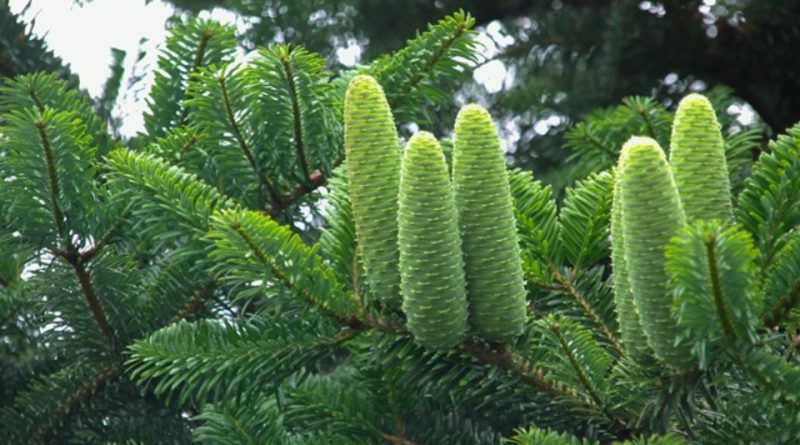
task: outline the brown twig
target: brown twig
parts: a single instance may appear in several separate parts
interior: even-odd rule
[[[705,240],[705,244],[709,268],[709,272],[711,283],[712,293],[715,306],[722,330],[729,340],[733,341],[737,340],[737,335],[736,330],[731,320],[725,304],[725,299],[723,294],[721,281],[716,258],[715,239],[712,238]]]
[[[292,105],[293,125],[293,138],[296,152],[300,164],[304,179],[309,178],[309,167],[306,157],[305,150],[302,127],[302,119],[296,82],[295,83],[294,73],[289,54],[283,53],[279,58],[283,68],[287,83],[290,99]]]
[[[55,161],[53,151],[49,139],[45,130],[45,123],[40,119],[35,122],[42,144],[50,191],[50,198],[53,217],[59,236],[64,236],[63,220],[64,216],[60,208],[58,201],[58,197],[60,193]]]
[[[279,202],[271,207],[267,213],[267,215],[273,218],[277,217],[282,212],[296,203],[300,199],[314,191],[325,183],[326,178],[322,172],[318,170],[316,170],[309,175],[306,183],[299,186],[294,189],[287,195],[279,199]]]
[[[90,275],[82,259],[78,254],[65,252],[57,250],[53,250],[70,265],[74,270],[82,292],[98,327],[100,331],[108,340],[113,349],[118,352],[120,351],[120,346],[103,310]]]
[[[213,36],[213,34],[205,31],[201,36],[193,61],[191,71],[187,74],[190,76],[202,66],[205,53],[208,43]],[[184,105],[182,107],[177,121],[179,125],[186,123],[188,116],[188,107]]]
[[[101,237],[101,239],[90,248],[80,253],[81,258],[83,262],[87,262],[100,253],[107,244],[110,243],[113,238],[122,227],[129,214],[125,213],[108,232]]]
[[[186,318],[189,315],[196,313],[202,309],[207,301],[212,295],[216,284],[212,281],[207,284],[200,289],[195,291],[192,298],[183,306],[179,309],[173,317],[170,323]]]
[[[556,383],[546,380],[542,371],[534,367],[527,366],[524,362],[515,358],[507,349],[501,348],[490,348],[468,339],[463,345],[463,350],[483,363],[489,364],[510,372],[515,375],[525,384],[543,392],[560,397],[577,398],[578,396],[566,388]]]
[[[264,174],[259,165],[253,151],[245,139],[235,118],[227,88],[224,75],[219,75],[217,79],[223,95],[223,104],[231,130],[241,149],[257,178],[266,189],[270,197],[271,206],[280,206],[282,203],[280,196],[274,186]]]
[[[30,439],[29,444],[48,443],[54,428],[58,425],[63,417],[69,414],[82,403],[95,394],[105,386],[112,380],[121,375],[122,369],[122,363],[116,360],[115,362],[99,371],[95,376],[87,381],[63,403],[59,404],[53,411],[48,420]]]

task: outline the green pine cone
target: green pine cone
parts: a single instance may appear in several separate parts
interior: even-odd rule
[[[685,223],[685,217],[671,171],[663,151],[656,141],[649,138],[632,137],[623,147],[620,161],[623,166],[619,178],[625,265],[628,279],[643,330],[657,358],[668,365],[677,368],[685,367],[692,361],[687,349],[674,344],[678,330],[676,323],[671,315],[672,298],[668,286],[668,278],[665,268],[665,248],[669,241]]]
[[[715,112],[708,99],[698,94],[690,94],[680,101],[673,124],[670,152],[670,161],[675,181],[688,222],[698,219],[730,221],[732,217],[732,205],[729,175],[727,167],[724,144]]]
[[[527,314],[524,284],[519,244],[507,171],[498,135],[488,112],[478,105],[467,105],[461,109],[456,120],[453,156],[453,183],[461,233],[471,324],[481,336],[488,340],[503,341],[511,340],[521,334],[524,328]]]
[[[398,194],[401,158],[398,136],[390,109],[381,86],[371,76],[359,75],[351,80],[346,93],[344,113],[344,142],[348,168],[348,180],[357,240],[368,284],[379,300],[390,306],[397,307],[400,303],[397,237]]]
[[[434,136],[426,132],[421,132],[410,138],[403,159],[400,184],[398,221],[399,237],[401,289],[408,327],[419,343],[433,349],[444,350],[454,347],[462,341],[467,325],[467,307],[465,281],[457,216],[451,183],[442,150]]]
[[[620,183],[619,178],[624,167],[621,158],[617,167],[613,193],[612,205],[611,226],[612,247],[611,256],[613,276],[615,304],[617,309],[617,316],[623,344],[627,351],[634,354],[648,350],[647,341],[643,331],[631,289],[625,259]]]

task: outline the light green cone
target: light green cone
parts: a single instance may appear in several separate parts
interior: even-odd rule
[[[519,245],[507,172],[503,154],[495,127],[488,112],[478,105],[467,105],[460,111],[456,120],[453,156],[453,183],[461,233],[471,324],[479,334],[487,340],[504,341],[511,340],[522,333],[527,315],[524,284]]]
[[[636,354],[648,350],[647,341],[640,322],[633,295],[631,291],[625,259],[620,183],[619,178],[624,167],[621,157],[616,171],[612,203],[611,229],[612,243],[612,249],[611,254],[615,301],[618,321],[624,347],[629,353]]]
[[[403,159],[400,184],[398,221],[399,235],[401,289],[408,328],[420,344],[433,349],[444,350],[454,347],[462,341],[467,325],[467,307],[461,243],[452,188],[442,150],[437,141],[430,133],[420,132],[408,142]]]
[[[657,358],[671,367],[682,368],[692,362],[688,349],[674,345],[677,333],[677,326],[671,315],[672,298],[668,288],[668,277],[665,270],[665,246],[685,223],[685,218],[674,181],[663,151],[655,140],[648,138],[633,137],[623,147],[621,157],[623,167],[619,177],[625,264],[630,287],[645,335]]]
[[[680,101],[673,124],[670,152],[670,162],[683,207],[688,221],[718,219],[726,222],[732,220],[732,207],[729,175],[726,162],[724,143],[715,113],[708,99],[698,94],[690,94]]]
[[[401,159],[398,136],[391,112],[381,86],[370,76],[360,75],[351,79],[346,95],[344,113],[345,150],[348,168],[348,179],[352,209],[359,249],[366,273],[367,282],[378,299],[390,306],[396,307],[400,304],[397,238],[398,193]]]

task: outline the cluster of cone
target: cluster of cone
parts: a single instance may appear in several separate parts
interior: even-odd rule
[[[386,307],[403,307],[408,328],[420,344],[433,349],[446,350],[459,345],[470,327],[487,341],[509,341],[522,333],[526,318],[525,290],[508,176],[497,132],[488,113],[478,105],[465,105],[456,118],[451,177],[440,143],[431,133],[419,132],[401,149],[392,114],[381,87],[372,77],[360,75],[351,80],[345,99],[345,147],[350,195],[359,249],[370,288]]]
[[[451,177],[440,144],[432,134],[422,131],[411,138],[402,152],[390,108],[379,84],[369,76],[355,76],[348,88],[345,104],[345,146],[351,202],[360,252],[370,287],[386,307],[403,307],[409,329],[421,345],[443,351],[459,344],[470,327],[488,341],[509,341],[522,333],[526,317],[525,291],[508,178],[497,132],[487,112],[478,105],[465,105],[456,118]],[[695,93],[681,100],[674,120],[669,162],[656,140],[634,136],[624,145],[616,170],[611,222],[612,252],[616,304],[623,343],[631,353],[650,353],[674,368],[688,367],[691,359],[684,346],[677,341],[664,255],[666,244],[686,223],[701,219],[732,220],[731,194],[722,136],[713,108],[706,98]]]
[[[612,238],[612,265],[614,276],[616,305],[623,342],[627,350],[636,353],[651,353],[665,364],[675,368],[684,368],[691,365],[691,357],[687,348],[678,342],[676,322],[671,315],[672,300],[665,268],[665,248],[669,241],[685,224],[700,220],[732,221],[732,205],[729,179],[720,127],[711,104],[703,95],[691,94],[680,101],[673,125],[669,161],[656,140],[634,136],[624,145],[618,162],[613,196],[611,230]]]

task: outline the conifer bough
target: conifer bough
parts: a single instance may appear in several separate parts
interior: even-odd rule
[[[403,309],[407,317],[407,326],[420,344],[433,349],[446,350],[459,344],[463,338],[467,325],[467,307],[464,270],[454,197],[446,163],[439,143],[431,133],[421,132],[410,138],[403,158],[399,194],[399,212],[398,216],[401,286],[403,301]]]
[[[690,94],[681,100],[678,106],[673,125],[670,152],[670,163],[686,217],[689,222],[697,219],[730,221],[732,217],[732,207],[729,176],[725,154],[724,143],[714,109],[706,97],[699,94]]]
[[[522,333],[527,315],[524,284],[519,245],[507,171],[498,135],[488,111],[477,105],[467,105],[460,111],[456,120],[453,156],[453,182],[462,240],[471,324],[481,336],[488,340],[508,341]]]
[[[677,326],[671,315],[672,298],[667,285],[668,277],[665,268],[665,248],[669,241],[685,225],[685,217],[671,171],[663,151],[656,141],[650,138],[632,137],[623,147],[619,163],[623,166],[618,176],[622,214],[625,266],[630,287],[645,335],[657,358],[673,368],[686,368],[690,356],[686,349],[675,345]]]
[[[399,288],[400,278],[398,268],[397,225],[398,193],[401,157],[399,140],[391,111],[381,87],[373,77],[359,74],[351,80],[346,93],[344,112],[344,139],[350,196],[360,254],[364,265],[367,281],[377,298],[390,306],[399,306],[400,300]]]

